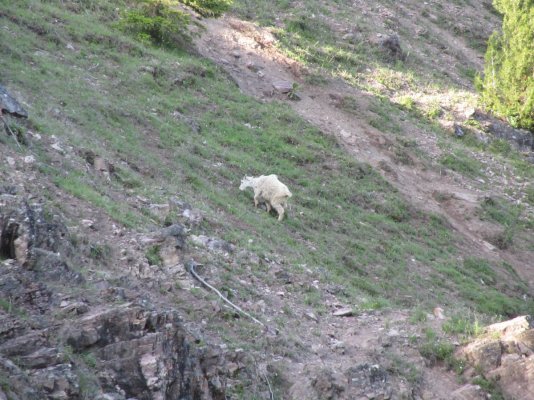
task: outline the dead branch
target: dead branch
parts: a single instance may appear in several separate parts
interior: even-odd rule
[[[223,301],[229,305],[234,309],[252,320],[263,327],[267,326],[262,322],[255,318],[251,315],[230,301],[218,290],[209,284],[196,273],[195,268],[198,265],[193,261],[189,261],[186,266],[187,269],[193,276],[196,279],[200,282],[205,286],[216,293]]]

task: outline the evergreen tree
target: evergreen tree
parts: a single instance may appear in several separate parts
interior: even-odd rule
[[[477,79],[477,85],[482,95],[482,102],[497,115],[507,118],[512,125],[529,129],[534,132],[534,0],[494,0],[494,6],[503,16],[502,32],[496,32],[490,37],[485,58],[484,76]]]

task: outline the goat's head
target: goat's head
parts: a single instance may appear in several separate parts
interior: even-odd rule
[[[240,187],[239,188],[240,190],[244,190],[249,187],[251,187],[253,186],[254,178],[250,176],[245,176],[241,181]]]

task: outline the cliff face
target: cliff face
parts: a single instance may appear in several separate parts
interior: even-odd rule
[[[90,397],[96,399],[224,399],[225,383],[225,357],[222,351],[205,348],[201,350],[197,349],[198,340],[188,334],[177,311],[151,305],[149,299],[143,298],[143,292],[130,290],[129,295],[124,294],[125,289],[101,282],[97,287],[91,287],[82,273],[76,271],[82,258],[65,225],[57,215],[46,217],[42,205],[28,202],[17,195],[2,193],[0,197],[0,217],[2,252],[0,287],[2,294],[2,330],[0,334],[1,375],[3,380],[2,397],[10,399],[82,399]]]

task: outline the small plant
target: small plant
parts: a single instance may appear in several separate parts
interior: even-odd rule
[[[397,102],[400,105],[405,109],[409,111],[413,111],[415,108],[416,104],[413,98],[409,96],[404,96],[400,98],[399,98]]]
[[[409,319],[412,324],[415,324],[421,322],[425,322],[427,319],[427,313],[421,308],[418,307],[413,310],[412,314]]]
[[[64,362],[69,363],[73,362],[74,358],[74,350],[72,346],[68,345],[64,345],[63,348],[62,355],[63,353],[63,358]]]
[[[89,352],[88,352],[81,354],[81,357],[86,365],[91,368],[95,368],[97,364],[97,360],[94,354]]]
[[[439,104],[434,104],[427,110],[425,114],[430,120],[434,120],[438,118],[442,115],[443,112]]]
[[[8,301],[2,298],[0,298],[0,308],[2,309],[6,312],[10,314],[12,313],[13,309],[13,305],[11,301],[12,300]]]
[[[429,360],[432,366],[439,362],[444,363],[447,368],[454,370],[458,374],[462,373],[465,367],[464,362],[455,358],[454,355],[454,345],[447,341],[441,338],[439,338],[436,332],[430,328],[425,329],[425,341],[419,348],[421,355]]]
[[[163,261],[160,255],[160,246],[156,245],[153,245],[155,246],[151,246],[145,253],[145,256],[150,266],[151,265],[162,265]]]
[[[482,376],[478,376],[473,379],[472,383],[479,386],[486,392],[490,395],[487,397],[496,400],[504,400],[505,398],[495,382],[493,380],[489,380]]]
[[[289,100],[300,100],[300,98],[298,94],[297,95],[297,91],[299,87],[298,83],[294,82],[293,81],[292,87],[287,94],[287,96]]]
[[[95,244],[90,246],[89,253],[90,257],[97,261],[98,261],[102,262],[110,259],[112,251],[110,245],[105,245]]]
[[[442,328],[445,333],[454,334],[461,334],[465,335],[469,337],[478,336],[483,332],[483,327],[476,316],[473,318],[466,317],[465,315],[455,315],[450,319],[443,324]]]

